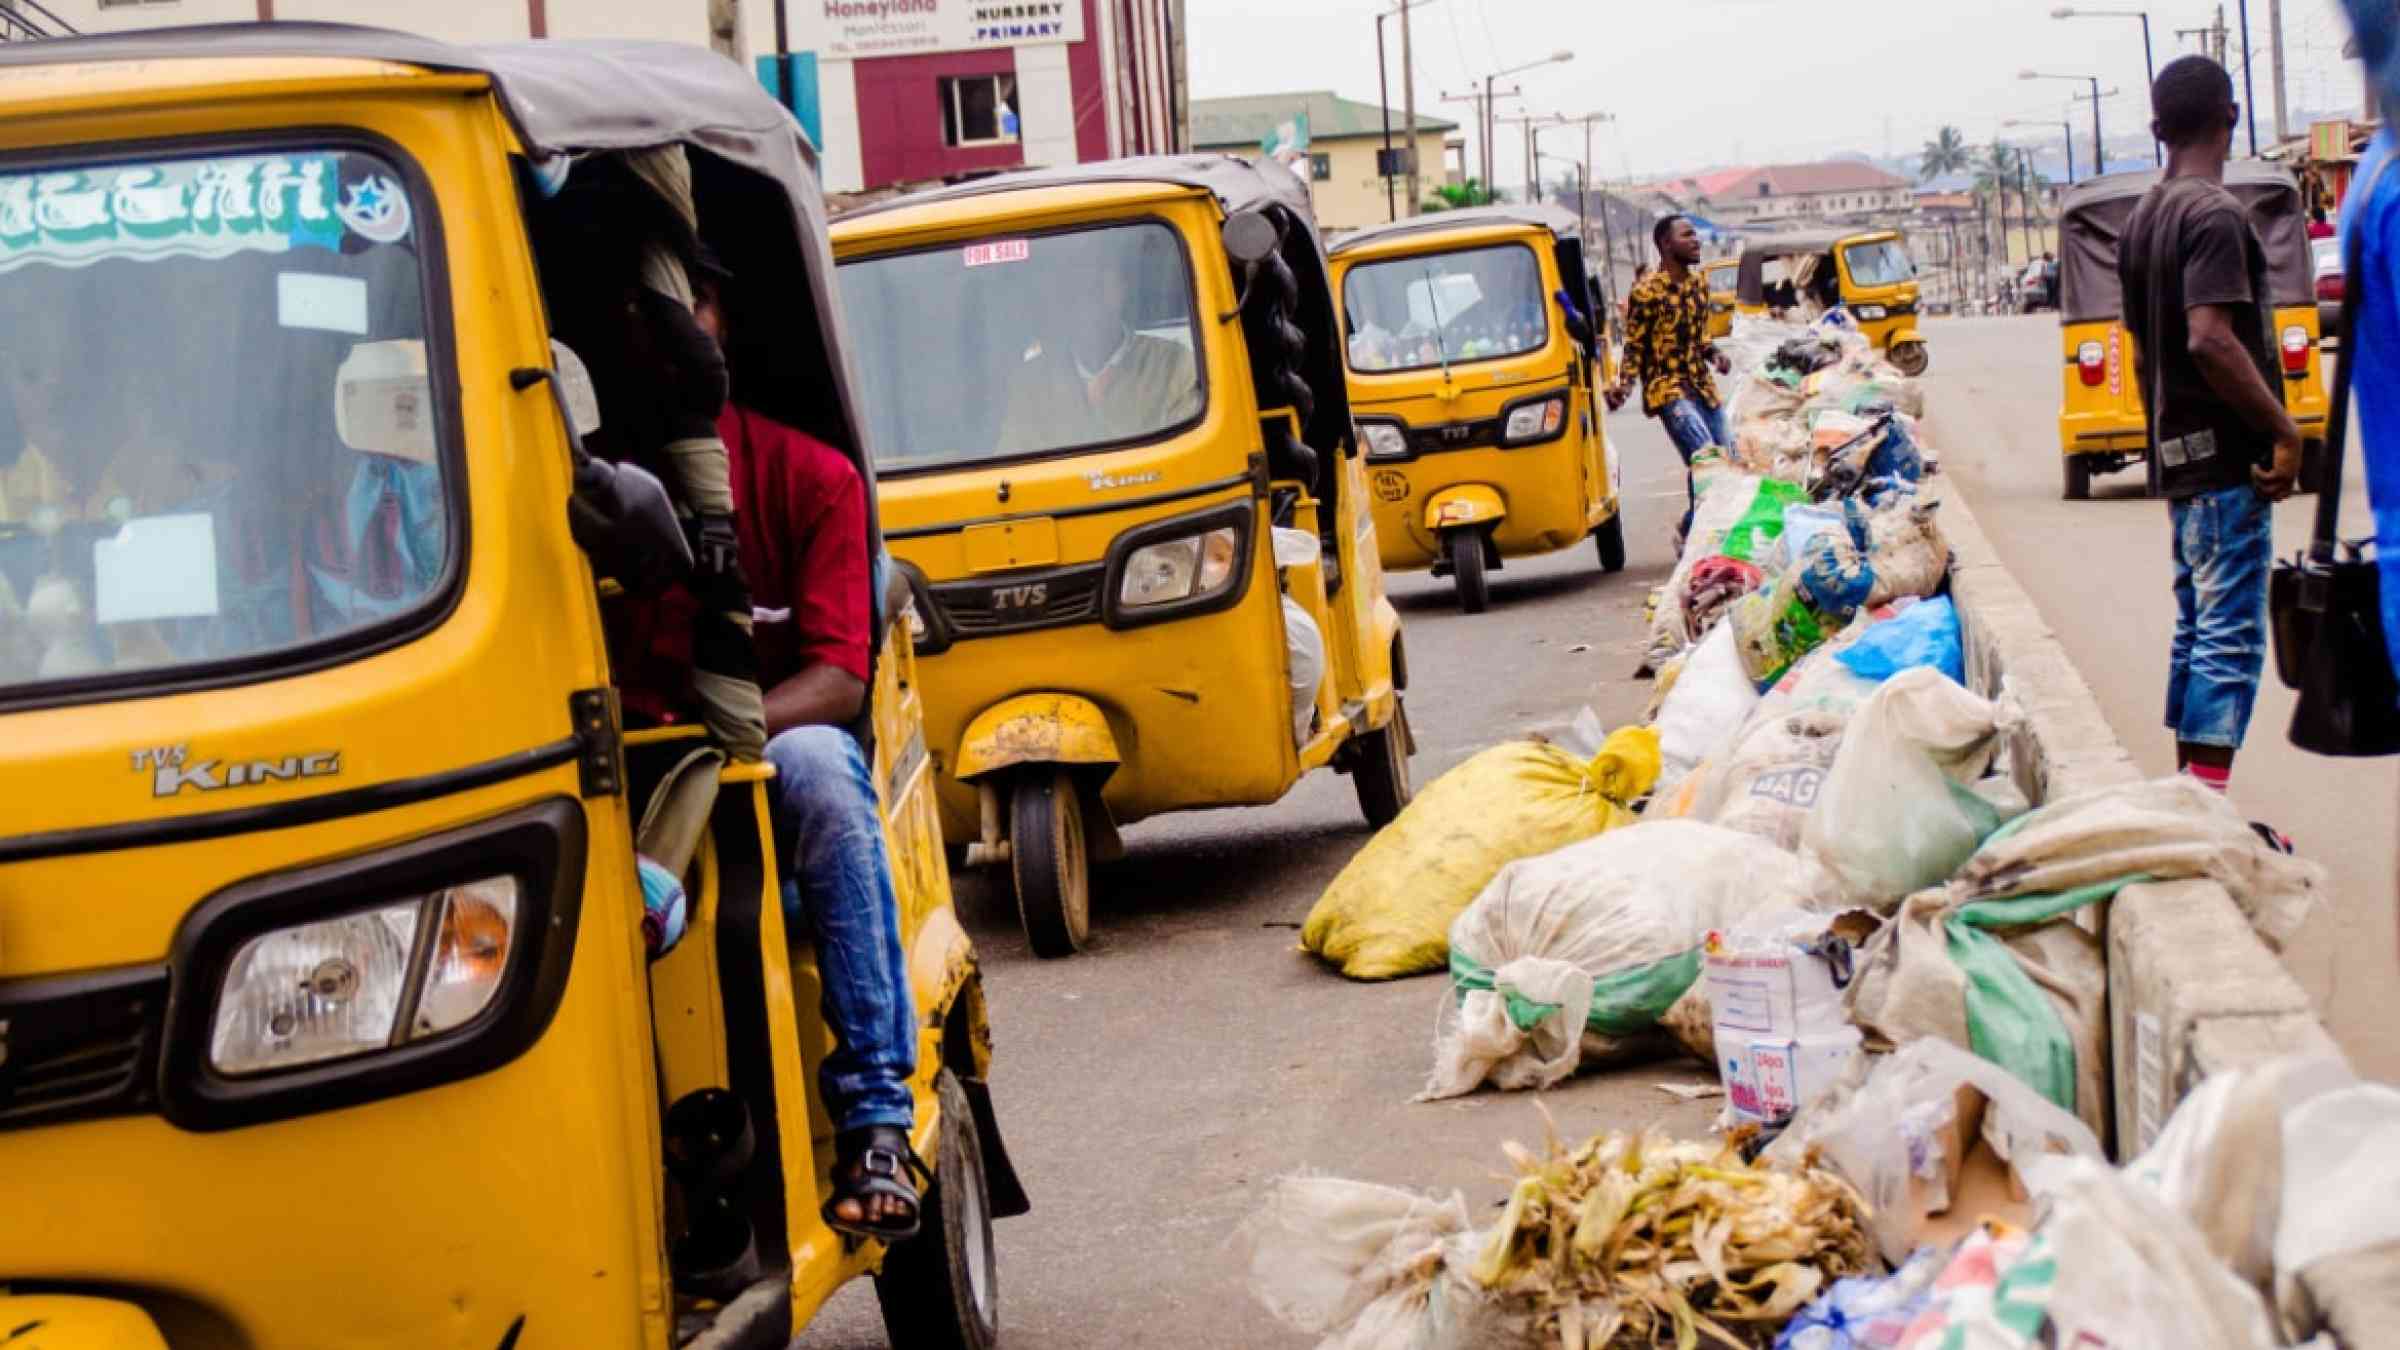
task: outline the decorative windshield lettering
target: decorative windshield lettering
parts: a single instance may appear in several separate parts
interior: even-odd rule
[[[310,247],[338,252],[346,229],[373,243],[393,243],[406,236],[412,222],[406,196],[388,178],[373,174],[344,189],[335,154],[201,159],[51,173],[0,176],[0,271],[37,261],[71,266],[102,258],[224,257],[239,252],[280,252]]]

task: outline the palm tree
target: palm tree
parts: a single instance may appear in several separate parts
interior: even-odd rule
[[[1935,138],[1926,142],[1921,153],[1920,179],[1927,181],[1950,174],[1966,171],[1971,166],[1971,153],[1963,133],[1956,126],[1942,126]]]
[[[1478,180],[1470,178],[1462,184],[1444,184],[1433,187],[1434,195],[1421,203],[1420,211],[1428,213],[1491,204],[1493,199]]]
[[[2023,152],[2005,143],[1997,141],[1985,148],[1980,157],[1960,166],[1972,169],[1976,175],[1976,191],[2011,192],[2018,188],[2018,168]]]

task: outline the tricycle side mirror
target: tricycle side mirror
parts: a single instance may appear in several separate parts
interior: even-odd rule
[[[1253,208],[1240,211],[1229,217],[1221,231],[1227,254],[1242,266],[1254,266],[1273,254],[1281,243],[1281,232],[1272,219],[1262,210]]]

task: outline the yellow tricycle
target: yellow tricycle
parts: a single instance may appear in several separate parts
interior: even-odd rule
[[[833,1133],[813,1078],[830,1045],[810,944],[787,947],[765,762],[702,722],[627,728],[603,608],[642,578],[692,576],[701,556],[658,479],[589,447],[660,397],[556,341],[542,275],[578,180],[617,175],[624,209],[564,221],[607,252],[638,215],[695,207],[699,234],[783,324],[732,359],[734,385],[863,466],[869,435],[848,372],[812,152],[791,120],[743,70],[695,45],[539,43],[468,49],[360,27],[251,24],[0,45],[0,308],[0,790],[9,804],[0,849],[0,1339],[47,1347],[781,1347],[845,1281],[874,1273],[896,1344],[986,1348],[998,1338],[991,1219],[1024,1208],[984,1087],[991,1046],[974,952],[951,910],[907,626],[884,622],[861,737],[876,778],[919,1022],[915,1149],[931,1162],[919,1236],[895,1247],[844,1240],[824,1222]],[[649,198],[626,157],[689,169]],[[583,270],[571,282],[615,294],[623,277]]]
[[[1702,272],[1708,295],[1709,314],[1707,328],[1707,336],[1713,340],[1730,336],[1733,318],[1737,308],[1738,258],[1722,258],[1703,263]]]
[[[1904,375],[1919,376],[1929,367],[1929,350],[1917,327],[1919,292],[1915,266],[1901,232],[1882,230],[1802,231],[1748,237],[1738,258],[1737,313],[1746,315],[1817,314],[1839,307],[1846,309],[1860,332]]]
[[[1308,771],[1348,772],[1369,823],[1388,823],[1410,797],[1399,616],[1385,597],[1364,467],[1354,438],[1326,263],[1304,184],[1286,171],[1222,157],[1154,157],[1007,174],[883,202],[837,222],[833,237],[854,355],[867,392],[890,544],[910,582],[944,830],[972,863],[1006,867],[1031,949],[1055,957],[1081,949],[1090,930],[1090,865],[1120,853],[1120,827],[1167,811],[1276,802]]]
[[[1350,396],[1363,440],[1384,567],[1452,576],[1462,611],[1480,613],[1488,604],[1488,573],[1511,559],[1553,552],[1593,539],[1603,571],[1620,572],[1626,561],[1616,465],[1594,397],[1598,361],[1590,314],[1568,297],[1588,290],[1576,217],[1538,206],[1495,206],[1437,213],[1357,231],[1333,249],[1334,279],[1343,300]]]

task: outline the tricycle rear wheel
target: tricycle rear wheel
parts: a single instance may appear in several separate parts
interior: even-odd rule
[[[1604,573],[1613,574],[1621,572],[1626,565],[1627,559],[1622,516],[1620,512],[1613,514],[1593,532],[1599,563]]]
[[[1046,766],[1017,779],[1011,793],[1010,855],[1013,885],[1023,928],[1034,954],[1047,958],[1070,956],[1082,948],[1089,931],[1089,866],[1079,794],[1068,770]]]
[[[1482,613],[1488,607],[1488,584],[1485,568],[1484,544],[1480,532],[1472,527],[1450,531],[1445,540],[1461,611],[1468,614]]]
[[[922,1195],[920,1231],[915,1237],[890,1249],[874,1282],[890,1342],[895,1346],[950,1350],[989,1350],[999,1344],[998,1296],[988,1179],[971,1108],[963,1089],[948,1068],[938,1072],[934,1088],[941,1118],[933,1182]]]
[[[1914,378],[1922,375],[1929,366],[1929,353],[1925,344],[1921,341],[1897,343],[1887,350],[1888,360],[1905,376]]]
[[[2090,495],[2092,472],[2090,461],[2086,456],[2079,454],[2068,454],[2063,456],[2063,496],[2065,500],[2074,501],[2088,500]]]

